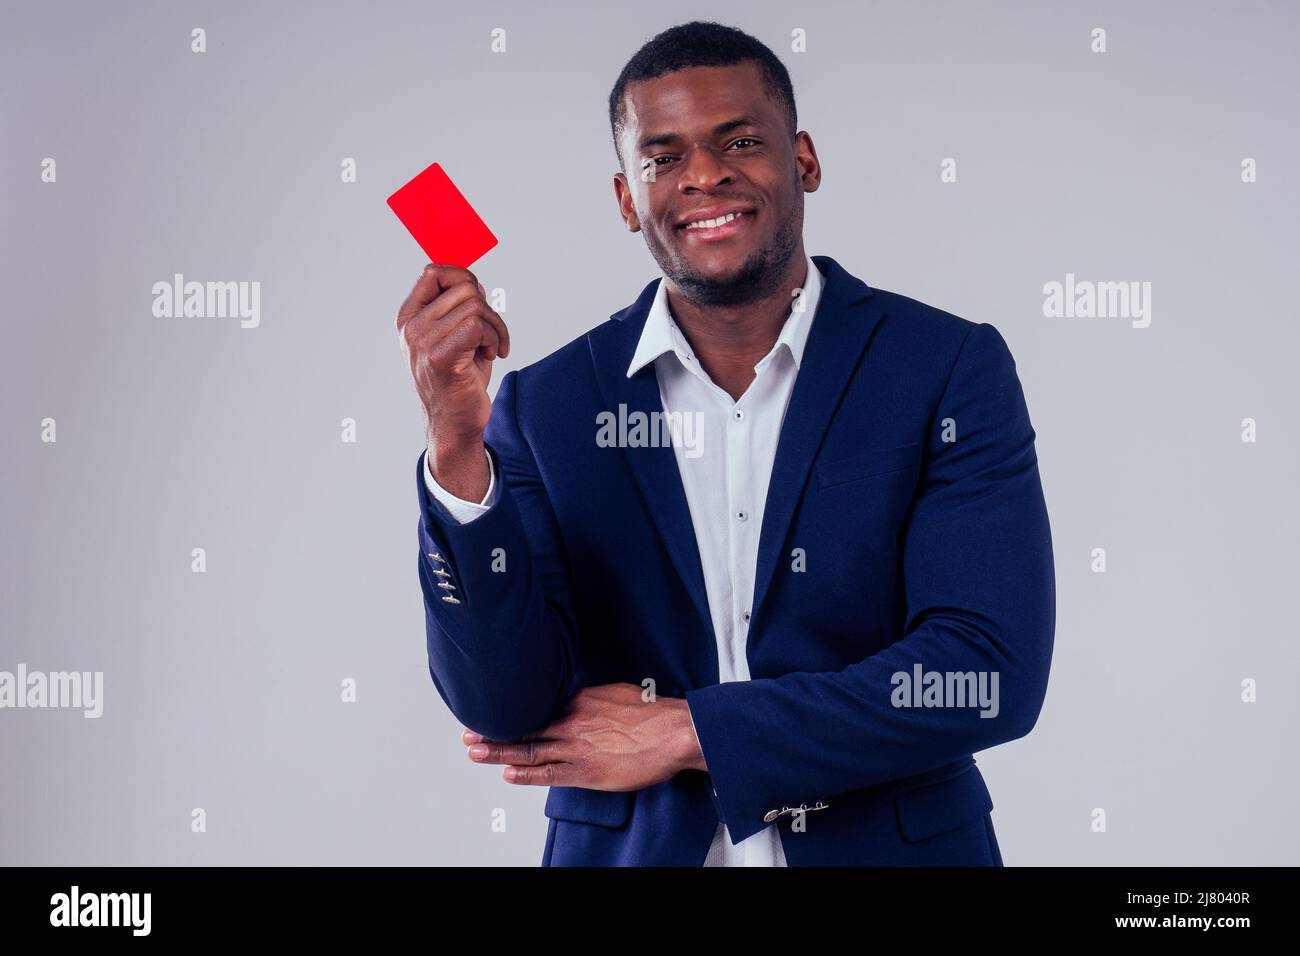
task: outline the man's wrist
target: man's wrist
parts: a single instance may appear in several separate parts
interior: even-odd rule
[[[679,770],[696,770],[707,771],[707,765],[693,723],[687,701],[683,699],[673,699],[673,705],[678,714],[678,728],[674,736],[675,763]]]
[[[431,439],[428,443],[427,459],[430,472],[439,486],[454,496],[463,500],[477,502],[483,500],[488,492],[492,476],[485,446],[481,437],[475,440],[445,444]]]

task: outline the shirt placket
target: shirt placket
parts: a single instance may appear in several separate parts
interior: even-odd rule
[[[678,357],[709,401],[712,415],[723,415],[723,477],[728,510],[723,527],[727,561],[726,604],[728,612],[722,627],[719,667],[720,681],[751,680],[747,656],[748,633],[752,615],[753,577],[763,502],[757,500],[760,485],[755,478],[753,438],[757,423],[752,410],[763,406],[771,375],[769,370],[776,348],[755,369],[756,377],[738,402],[715,384],[699,366],[679,330],[673,325],[671,329]],[[769,865],[780,852],[779,835],[775,830],[766,830],[734,846],[725,837],[722,850],[725,866]]]
[[[755,552],[752,538],[756,524],[754,510],[752,473],[754,467],[749,418],[744,407],[744,396],[741,402],[733,402],[728,395],[727,419],[725,430],[727,441],[726,477],[730,512],[728,518],[729,565],[728,573],[731,583],[731,597],[729,619],[736,680],[749,680],[750,676],[746,652],[750,596],[745,569],[749,555]]]

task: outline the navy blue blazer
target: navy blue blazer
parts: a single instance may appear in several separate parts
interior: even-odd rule
[[[425,602],[429,669],[437,691],[462,724],[495,739],[514,739],[548,725],[568,697],[586,686],[653,679],[657,695],[686,698],[708,767],[641,790],[620,792],[553,786],[544,806],[550,820],[542,865],[701,865],[721,818],[735,843],[769,825],[778,826],[788,864],[797,865],[1002,865],[990,814],[992,801],[973,754],[1028,733],[1038,718],[1047,685],[1055,623],[1054,563],[1031,423],[1012,355],[998,331],[890,292],[870,288],[828,256],[814,256],[825,283],[779,439],[761,531],[747,654],[752,681],[721,683],[699,552],[672,447],[606,448],[596,442],[599,412],[662,411],[653,362],[629,379],[625,374],[656,291],[651,281],[633,304],[546,358],[502,378],[485,437],[500,483],[499,499],[483,516],[461,526],[427,492],[417,460],[419,575]],[[927,673],[998,676],[998,713],[938,695],[900,694],[900,677]]]

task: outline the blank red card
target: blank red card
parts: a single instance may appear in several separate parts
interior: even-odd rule
[[[437,162],[435,162],[391,195],[386,202],[413,236],[431,262],[467,268],[499,242]]]

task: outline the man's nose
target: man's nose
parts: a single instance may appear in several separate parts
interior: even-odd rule
[[[734,174],[724,155],[708,147],[700,147],[688,151],[683,160],[685,167],[678,183],[683,188],[692,187],[705,191],[711,191],[720,185],[733,182]]]

